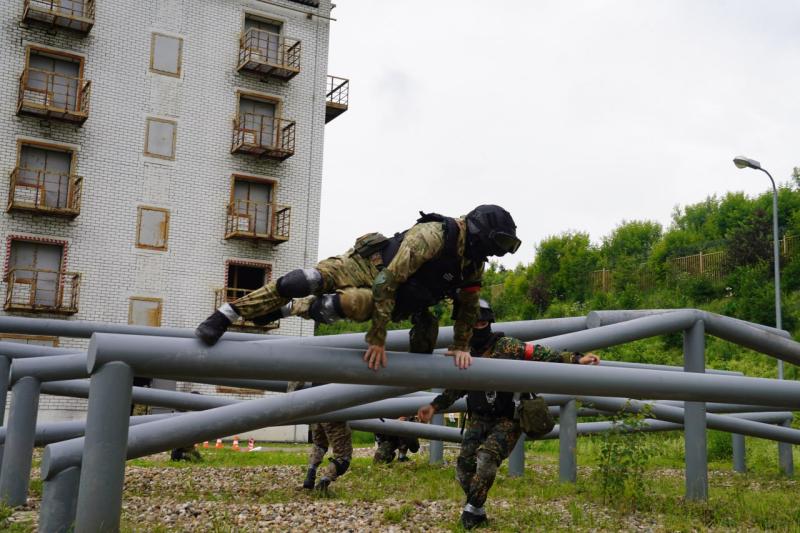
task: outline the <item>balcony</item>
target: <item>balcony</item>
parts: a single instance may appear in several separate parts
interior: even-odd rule
[[[82,125],[88,119],[90,90],[91,86],[90,81],[46,71],[30,68],[26,68],[20,77],[17,110],[17,114],[34,116],[44,118],[50,118]]]
[[[240,44],[237,71],[246,70],[283,81],[288,81],[300,72],[301,41],[256,28],[249,28],[240,38]]]
[[[215,289],[215,300],[214,309],[218,309],[222,304],[232,302],[252,292],[252,289],[244,289],[227,287],[225,288]],[[240,319],[233,323],[230,327],[242,330],[249,330],[257,332],[274,329],[280,326],[277,322],[273,322],[262,325],[257,324],[249,320]]]
[[[349,94],[349,80],[329,75],[328,74],[326,85],[326,106],[325,123],[329,122],[343,113],[348,110]]]
[[[291,207],[269,203],[248,201],[239,199],[232,202],[228,205],[225,235],[225,239],[237,238],[244,239],[263,240],[278,244],[287,241],[290,235],[290,219]]]
[[[16,267],[10,270],[6,278],[6,296],[4,306],[4,311],[15,311],[38,312],[66,314],[73,314],[78,312],[78,301],[81,277],[79,273]]]
[[[95,0],[71,0],[67,1],[59,0],[24,0],[23,21],[46,25],[52,27],[69,29],[86,34],[93,28],[95,12]]]
[[[295,121],[264,115],[249,113],[242,113],[235,119],[233,124],[232,153],[242,153],[282,161],[294,155],[295,141]]]
[[[82,189],[82,177],[68,174],[54,173],[41,169],[30,169],[17,167],[11,172],[7,211],[33,212],[42,214],[75,218],[80,212]]]

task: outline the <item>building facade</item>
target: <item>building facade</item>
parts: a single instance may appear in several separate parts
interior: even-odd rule
[[[330,0],[149,0],[141,3],[118,0],[7,0],[0,11],[0,118],[0,195],[8,201],[0,220],[4,262],[2,314],[193,328],[225,299],[233,299],[294,268],[316,263],[325,123],[347,108],[347,81],[327,76]],[[41,419],[83,418],[85,403],[81,400],[42,396]],[[314,324],[289,318],[268,327],[282,334],[312,335]],[[178,383],[177,389],[252,398],[255,392]],[[85,339],[18,338],[14,340],[85,348]],[[266,331],[247,324],[241,325],[248,331]]]

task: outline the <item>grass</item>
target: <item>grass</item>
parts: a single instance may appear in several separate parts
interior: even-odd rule
[[[578,484],[563,484],[558,481],[558,441],[528,443],[526,451],[526,472],[523,478],[509,478],[504,464],[490,493],[487,505],[493,529],[502,531],[541,530],[549,531],[626,530],[642,524],[648,529],[663,529],[672,531],[739,530],[767,530],[800,531],[800,506],[796,505],[799,484],[779,475],[777,469],[777,444],[761,440],[747,438],[748,474],[733,474],[723,435],[709,434],[710,464],[710,490],[708,502],[684,502],[683,439],[678,434],[647,434],[657,451],[648,467],[646,494],[634,504],[627,500],[604,502],[600,481],[591,474],[597,464],[600,436],[579,439],[578,453],[580,468]],[[386,525],[401,525],[412,517],[419,502],[442,501],[455,511],[436,526],[457,530],[457,510],[463,502],[463,495],[454,475],[455,452],[450,449],[444,466],[430,466],[422,455],[405,464],[373,465],[369,458],[354,458],[351,472],[335,483],[331,497],[345,505],[357,505],[361,502],[385,503],[381,521]],[[174,468],[230,468],[277,465],[305,465],[306,457],[303,451],[244,453],[212,449],[204,451],[205,461],[201,464],[178,464]],[[184,493],[171,495],[181,501],[197,500],[241,501],[243,497],[254,503],[276,503],[316,497],[290,487],[252,494],[218,492],[210,495],[194,489],[188,482]],[[162,460],[141,459],[131,462],[141,467],[173,465]]]

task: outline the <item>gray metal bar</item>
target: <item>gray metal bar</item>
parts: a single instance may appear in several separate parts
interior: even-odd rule
[[[672,371],[683,372],[685,368],[676,366],[655,364],[646,364],[617,361],[612,361],[607,359],[603,359],[600,364],[604,366],[623,368],[643,369],[667,371]],[[711,369],[706,369],[705,372],[710,374],[731,375],[744,375],[740,372]]]
[[[509,457],[508,471],[509,477],[521,477],[524,475],[525,455],[525,442],[526,438],[524,434],[520,436]]]
[[[657,315],[679,311],[695,311],[702,314],[701,319],[707,322],[712,321],[717,317],[725,318],[733,324],[746,325],[760,329],[787,338],[791,338],[790,333],[784,330],[769,326],[754,323],[701,310],[688,308],[682,308],[678,309],[661,309],[639,310],[614,310],[592,311],[587,315],[587,328],[594,328],[626,321],[647,316]]]
[[[717,337],[728,341],[795,364],[800,364],[800,344],[788,338],[768,331],[753,324],[710,313],[706,313],[704,320],[707,332]]]
[[[39,533],[67,533],[73,531],[81,470],[77,467],[70,467],[56,474],[50,479],[44,481],[42,499],[40,508],[38,529]]]
[[[567,482],[574,483],[577,479],[577,404],[574,399],[561,407],[559,422],[559,478],[561,482]]]
[[[37,417],[39,400],[39,381],[32,377],[23,377],[12,386],[12,400],[9,418],[7,439],[4,448],[2,468],[0,472],[0,500],[6,505],[14,507],[25,504],[29,485],[33,453],[35,429]]]
[[[731,415],[706,414],[706,427],[732,433],[736,433],[778,441],[790,442],[794,444],[800,444],[800,431],[785,427],[770,425],[766,423],[754,421],[761,419],[772,419],[779,417],[784,420],[792,418],[790,411],[785,413],[746,413]],[[631,400],[597,397],[579,397],[580,401],[596,406],[605,410],[639,412],[643,409],[645,405],[649,405],[649,412],[658,419],[678,423],[683,423],[684,410],[677,407],[668,406],[652,402],[644,402],[637,400]]]
[[[103,365],[94,372],[91,379],[86,429],[83,450],[76,517],[75,533],[89,533],[119,530],[126,452],[128,437],[133,372],[129,366],[120,362],[112,362]]]
[[[0,355],[0,425],[5,424],[5,412],[9,385],[10,359],[6,356]],[[2,463],[2,457],[4,453],[4,445],[0,444],[0,466]]]
[[[778,442],[779,463],[779,467],[782,474],[788,477],[792,477],[794,471],[792,449],[791,444],[784,442]],[[782,426],[785,428],[791,428],[791,419],[783,421]]]
[[[299,346],[280,346],[279,342],[261,343],[244,343],[221,341],[212,348],[201,346],[200,342],[183,339],[97,334],[90,340],[89,365],[120,359],[132,364],[137,375],[166,376],[183,374],[188,381],[197,375],[208,374],[218,377],[239,377],[356,383],[407,386],[411,384],[418,388],[443,387],[467,390],[501,390],[583,395],[601,395],[673,400],[710,401],[796,407],[800,407],[800,383],[756,378],[587,366],[476,358],[467,371],[456,369],[451,358],[437,355],[390,352],[389,366],[375,373],[364,365],[362,350],[332,349],[309,350]],[[670,329],[689,321],[685,316],[681,322],[670,321]],[[637,325],[633,321],[609,327]],[[662,319],[662,317],[646,317],[638,320]],[[603,327],[585,333],[602,332]]]
[[[5,341],[0,341],[0,354],[7,356],[14,359],[33,357],[49,356],[85,352],[85,350],[69,348],[64,348],[16,343]]]
[[[704,402],[685,402],[684,407],[685,461],[685,483],[686,499],[694,501],[706,500],[708,496],[708,478],[706,422],[706,411]],[[684,370],[688,372],[703,373],[705,368],[705,348],[704,325],[703,321],[697,321],[684,332]]]
[[[68,380],[88,377],[87,362],[87,355],[83,353],[36,357],[21,359],[16,359],[11,363],[10,378],[11,384],[25,376],[35,377],[40,381]]]
[[[733,468],[736,472],[744,473],[747,471],[746,466],[746,452],[745,439],[744,435],[733,433],[735,434],[731,434],[732,442]]]
[[[85,432],[85,420],[68,420],[70,421],[47,422],[37,422],[35,429],[34,446],[41,447],[51,443],[83,436]],[[177,415],[172,413],[165,414],[132,416],[130,419],[130,425],[137,425],[162,419],[171,417]],[[8,427],[0,427],[0,443],[4,443],[7,436]]]
[[[438,440],[431,440],[429,444],[429,464],[438,465],[443,463],[443,442]],[[435,413],[431,422],[433,426],[444,426],[444,416],[440,413]],[[441,393],[445,389],[434,389],[435,394]]]

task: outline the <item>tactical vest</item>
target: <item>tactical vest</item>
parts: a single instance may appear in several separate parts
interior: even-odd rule
[[[461,265],[462,259],[458,252],[459,227],[455,219],[432,213],[423,215],[416,224],[428,222],[442,222],[444,230],[444,248],[440,255],[424,264],[403,283],[398,286],[395,297],[395,307],[393,313],[393,320],[401,320],[417,312],[436,304],[446,297],[453,298],[457,289],[462,286],[464,279],[476,271],[475,265],[466,272],[462,272]],[[383,264],[388,265],[396,254],[407,233],[403,232],[392,236],[381,252]]]
[[[482,391],[469,391],[467,394],[467,408],[469,413],[484,417],[497,418],[514,418],[514,392]],[[485,345],[476,347],[472,346],[471,353],[473,357],[480,357],[491,350],[493,350],[497,340],[505,335],[501,332],[494,332],[489,341]]]

